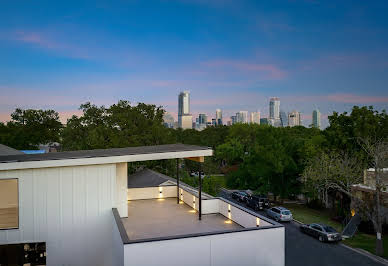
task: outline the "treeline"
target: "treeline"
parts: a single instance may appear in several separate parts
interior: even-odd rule
[[[333,113],[329,118],[330,126],[323,131],[315,128],[295,127],[277,128],[265,125],[247,124],[237,124],[229,127],[223,126],[209,127],[202,131],[174,129],[163,127],[163,108],[142,103],[133,106],[127,101],[120,101],[110,107],[98,106],[88,103],[81,105],[82,115],[71,117],[64,126],[60,123],[58,113],[53,110],[26,110],[16,109],[8,123],[0,123],[0,142],[17,149],[35,149],[41,144],[59,142],[63,151],[72,150],[106,148],[181,143],[208,146],[215,150],[215,156],[207,158],[203,167],[206,173],[224,173],[227,177],[227,185],[232,188],[249,189],[263,193],[270,192],[283,198],[295,196],[303,191],[302,178],[306,166],[310,165],[313,158],[319,157],[323,153],[350,154],[359,158],[364,167],[367,167],[369,158],[358,144],[356,139],[363,137],[387,138],[388,134],[388,119],[385,111],[379,112],[370,107],[354,107],[351,113]],[[149,162],[147,166],[174,176],[175,170],[174,161],[164,161],[160,162]],[[197,170],[197,164],[188,161],[184,164],[186,170]]]

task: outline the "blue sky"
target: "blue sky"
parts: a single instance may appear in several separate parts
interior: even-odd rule
[[[190,90],[193,115],[203,112],[212,117],[217,107],[223,109],[225,118],[240,110],[260,111],[264,117],[268,114],[268,101],[271,96],[281,97],[281,109],[287,112],[295,109],[302,112],[305,125],[311,124],[311,111],[317,107],[323,115],[324,124],[332,111],[349,111],[353,105],[372,105],[380,111],[388,106],[388,34],[388,1],[340,1],[298,0],[280,1],[187,0],[137,1],[2,1],[0,11],[0,120],[8,120],[10,113],[17,107],[28,108],[52,108],[60,112],[62,120],[76,112],[80,104],[89,101],[99,105],[109,105],[120,99],[161,105],[175,115],[177,111],[177,94],[183,90]]]

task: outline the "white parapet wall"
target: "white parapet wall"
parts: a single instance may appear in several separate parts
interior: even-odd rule
[[[176,186],[162,186],[158,187],[154,187],[136,188],[129,188],[127,191],[127,200],[137,200],[150,199],[165,198],[176,197],[177,195]]]
[[[273,225],[244,210],[225,200],[218,198],[207,198],[202,200],[202,214],[206,214],[219,213],[230,219],[240,225],[246,228],[261,226],[270,226]],[[130,188],[127,193],[128,195],[128,200],[138,200],[151,199],[175,197],[177,196],[177,186],[165,186],[161,187]],[[199,207],[199,200],[192,190],[182,187],[179,190],[179,199],[192,208],[198,211]]]
[[[149,266],[199,266],[252,266],[256,265],[277,266],[285,266],[285,234],[284,227],[275,227],[273,228],[252,230],[202,236],[152,241],[140,243],[133,243],[124,245],[124,266],[131,266],[146,265]]]

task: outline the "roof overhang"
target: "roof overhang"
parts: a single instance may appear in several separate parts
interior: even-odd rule
[[[41,155],[36,155],[4,156],[0,157],[0,170],[12,170],[57,167],[76,166],[108,164],[154,160],[173,159],[209,156],[213,156],[213,151],[211,148],[198,146],[179,144],[173,144],[171,145],[162,145],[154,146],[134,147],[117,149],[95,150],[57,153]]]

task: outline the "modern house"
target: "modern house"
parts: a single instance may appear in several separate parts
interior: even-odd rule
[[[216,198],[201,192],[201,184],[198,190],[171,178],[149,170],[144,170],[128,177],[127,162],[186,158],[202,163],[205,156],[213,155],[211,148],[180,144],[52,153],[31,155],[23,154],[0,156],[0,257],[8,262],[12,259],[5,246],[22,246],[35,247],[48,265],[218,265],[285,265],[285,232],[283,226],[222,198]]]
[[[352,193],[357,197],[364,200],[371,202],[373,201],[373,195],[376,191],[376,187],[375,170],[373,167],[368,169],[364,170],[363,180],[363,184],[357,184],[352,186]],[[380,201],[382,210],[385,214],[383,218],[383,223],[388,224],[388,168],[380,169],[381,173],[382,190],[380,196],[381,196]]]

